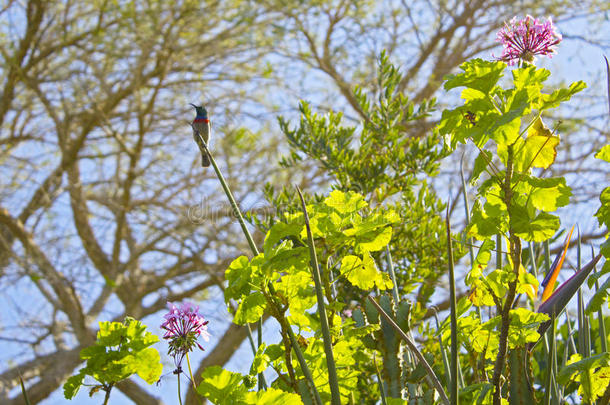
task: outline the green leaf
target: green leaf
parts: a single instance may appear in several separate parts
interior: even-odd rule
[[[603,160],[610,163],[610,144],[606,144],[608,145],[604,145],[595,155],[595,158],[602,160]]]
[[[511,208],[512,228],[517,236],[528,241],[541,242],[551,238],[559,228],[560,224],[559,218],[545,212],[540,212],[535,218],[531,219],[526,209],[523,207],[516,205]]]
[[[475,160],[473,169],[470,181],[471,184],[473,184],[477,181],[480,176],[487,168],[490,162],[492,162],[492,156],[491,152],[485,150],[481,150],[479,154]]]
[[[610,238],[608,238],[600,247],[600,251],[602,254],[606,259],[610,258]],[[604,272],[605,271],[607,266],[606,263],[608,263],[608,259],[602,268],[602,272]]]
[[[474,279],[480,278],[484,269],[486,268],[488,263],[491,258],[491,253],[495,246],[495,242],[491,239],[485,239],[479,248],[477,252],[477,256],[472,264],[471,269],[466,278],[466,284],[470,285]]]
[[[136,373],[149,384],[156,382],[161,374],[162,368],[158,351],[149,346],[159,341],[158,337],[146,331],[146,326],[133,318],[127,317],[123,323],[117,322],[99,322],[100,327],[95,344],[81,350],[80,357],[88,361],[86,366],[76,375],[70,378],[64,386],[65,396],[74,396],[86,375],[90,375],[101,384],[115,384],[127,378]]]
[[[265,405],[288,404],[294,404],[296,405],[303,404],[301,398],[298,394],[286,392],[279,389],[269,388],[263,391],[253,392],[248,392],[246,395],[246,403],[254,405]]]
[[[324,201],[327,206],[335,209],[341,214],[350,214],[358,211],[366,207],[367,204],[362,195],[350,191],[346,193],[338,190],[333,190],[330,194]]]
[[[506,221],[507,215],[497,206],[490,204],[485,206],[484,210],[479,201],[475,201],[471,215],[470,223],[467,228],[467,236],[481,240],[485,240],[492,236],[505,231],[507,227]],[[487,212],[489,209],[490,213]]]
[[[163,366],[160,361],[160,354],[155,348],[147,348],[143,350],[136,352],[133,357],[134,357],[132,364],[139,376],[150,385],[158,381],[162,373]]]
[[[288,306],[290,311],[288,318],[291,323],[302,328],[310,328],[311,324],[311,320],[306,311],[314,306],[316,302],[312,274],[308,263],[302,270],[293,272],[282,276],[280,282],[275,284],[277,293],[281,295],[283,300],[288,302]]]
[[[566,185],[566,181],[564,177],[544,178],[545,179],[529,176],[523,176],[519,178],[522,180],[515,188],[515,190],[525,195],[528,195],[528,203],[534,209],[548,212],[557,210],[558,207],[566,206],[569,202],[569,197],[572,195],[570,187]]]
[[[262,271],[265,276],[270,276],[274,272],[278,272],[289,271],[293,268],[306,268],[309,264],[309,249],[303,246],[292,248],[292,241],[285,241],[280,244],[278,249],[273,251],[270,257],[265,254],[265,260],[262,265]]]
[[[558,384],[567,385],[569,381],[574,380],[580,382],[578,393],[582,395],[584,403],[589,403],[594,401],[603,394],[610,382],[610,353],[606,352],[580,360],[580,355],[573,355],[570,360],[570,364],[563,367],[557,377]]]
[[[289,223],[281,222],[277,222],[270,228],[265,237],[264,248],[264,253],[269,254],[274,246],[281,240],[290,236],[298,236],[301,232],[304,226],[304,223],[302,219],[302,213],[297,217],[289,217]]]
[[[98,344],[94,344],[94,345],[87,347],[86,347],[80,351],[80,358],[84,360],[96,357],[102,355],[103,355],[107,352],[105,347]]]
[[[86,374],[83,369],[77,374],[72,376],[67,379],[63,386],[64,396],[67,399],[73,399],[76,395],[80,387],[83,383]]]
[[[587,87],[583,81],[573,82],[568,88],[562,88],[555,91],[549,95],[543,94],[542,99],[541,105],[539,107],[540,110],[555,108],[559,106],[561,102],[569,100],[574,94],[581,91]]]
[[[600,199],[601,205],[595,214],[599,222],[600,226],[606,225],[606,227],[610,228],[610,187],[606,187],[600,195]],[[610,255],[603,254],[607,259]]]
[[[555,160],[557,153],[556,149],[559,142],[559,138],[555,136],[532,135],[528,135],[523,144],[519,145],[519,148],[514,156],[514,162],[516,171],[525,172],[531,168],[548,168]]]
[[[249,294],[251,287],[251,276],[252,270],[249,259],[245,256],[240,256],[231,263],[229,267],[225,272],[225,278],[228,283],[228,285],[224,293],[226,303],[231,299],[239,299],[241,296]]]
[[[512,71],[513,79],[514,84],[516,89],[521,89],[529,87],[533,87],[539,90],[541,90],[543,86],[543,82],[547,80],[551,73],[549,70],[543,68],[537,69],[534,65],[530,65],[523,68],[517,68]]]
[[[515,278],[515,274],[510,271],[506,271],[505,269],[497,269],[492,272],[484,279],[488,288],[493,292],[495,296],[501,298],[505,296],[508,290],[507,289],[508,284]]]
[[[489,94],[496,84],[506,68],[506,64],[502,62],[486,61],[482,59],[473,59],[463,63],[459,68],[464,72],[459,74],[446,76],[447,81],[444,85],[445,90],[449,90],[453,88],[462,86],[478,90],[485,94]]]
[[[225,370],[218,366],[210,366],[205,369],[202,374],[202,381],[197,387],[197,392],[211,402],[217,404],[237,404],[244,401],[244,398],[247,392],[246,388],[241,384],[243,377],[240,373],[236,373]]]
[[[354,228],[356,240],[356,251],[360,253],[365,251],[372,252],[381,250],[388,245],[392,237],[392,230],[391,226],[387,225],[380,227],[380,223],[377,221],[366,222],[366,227],[359,226]],[[372,227],[369,225],[373,225],[376,229],[368,230]],[[347,231],[343,233],[347,236],[350,234]]]
[[[111,347],[113,346],[117,346],[122,343],[127,336],[125,325],[119,322],[99,322],[99,330],[97,334],[97,339],[96,343],[101,346]]]
[[[531,311],[525,308],[517,308],[510,311],[510,315],[511,321],[509,329],[509,348],[514,349],[518,347],[525,347],[527,343],[539,341],[538,340],[540,336],[537,331],[539,324],[550,319],[548,315]]]
[[[601,271],[597,271],[589,276],[587,280],[588,287],[591,289],[595,284],[595,282],[605,275],[610,273],[610,261],[608,260],[607,259],[602,267]],[[601,246],[606,245],[607,245],[609,255],[610,253],[610,239],[609,239]],[[603,249],[601,252],[603,256]]]
[[[585,310],[586,314],[590,314],[599,310],[603,304],[607,301],[610,296],[610,276],[599,288],[594,294],[588,304]]]
[[[376,284],[379,289],[384,290],[392,287],[392,283],[388,275],[379,271],[378,270],[374,260],[368,252],[365,252],[362,259],[357,256],[349,255],[344,257],[341,262],[341,274],[346,275],[349,282],[358,287],[364,290],[371,290]]]
[[[256,322],[263,314],[267,304],[265,297],[261,292],[254,292],[243,299],[240,303],[235,314],[234,323],[241,325],[248,323]]]
[[[258,348],[255,356],[249,371],[250,375],[256,375],[265,371],[270,364],[271,360],[269,356],[265,351],[267,346],[263,342]]]

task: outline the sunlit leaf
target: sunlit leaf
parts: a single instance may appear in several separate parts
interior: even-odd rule
[[[603,160],[610,163],[610,144],[606,144],[608,145],[604,145],[595,155],[595,158]]]
[[[256,322],[263,314],[267,304],[264,295],[260,292],[254,292],[244,298],[240,303],[235,314],[234,323],[241,325],[248,323]]]
[[[528,241],[541,242],[548,239],[554,235],[559,228],[560,224],[560,221],[558,217],[545,212],[541,212],[533,218],[530,217],[527,211],[524,207],[514,206],[511,209],[511,213],[512,227],[516,235]]]
[[[506,68],[506,64],[502,62],[486,61],[482,59],[472,59],[460,65],[460,69],[464,72],[459,74],[446,76],[446,81],[444,85],[445,90],[449,90],[453,88],[462,86],[471,88],[487,94],[493,89]]]

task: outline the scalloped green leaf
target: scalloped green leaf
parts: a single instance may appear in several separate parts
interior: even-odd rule
[[[570,84],[569,88],[563,88],[556,90],[552,93],[548,95],[544,94],[542,96],[542,100],[539,109],[542,110],[558,107],[561,102],[569,100],[574,94],[581,91],[587,87],[586,83],[582,81],[578,81]]]
[[[515,169],[519,171],[524,172],[530,168],[548,168],[555,160],[557,153],[556,149],[559,143],[559,137],[554,136],[534,135],[529,135],[516,153],[514,159]]]
[[[610,163],[610,144],[606,144],[608,145],[604,145],[595,155],[595,158],[602,160],[603,160]]]
[[[231,299],[237,299],[244,295],[246,295],[250,292],[251,288],[250,284],[251,280],[252,268],[249,259],[245,256],[240,256],[232,262],[225,272],[225,278],[228,283],[228,285],[224,292],[225,300],[227,302]]]
[[[248,392],[245,397],[246,403],[254,405],[265,405],[288,404],[293,404],[298,405],[303,403],[300,396],[298,394],[286,392],[275,388],[267,388],[266,390],[255,392]]]
[[[356,212],[364,208],[368,205],[362,195],[350,191],[346,193],[338,190],[333,190],[330,194],[324,201],[327,206],[335,209],[341,214],[348,214]]]
[[[565,179],[561,177],[549,178],[542,179],[535,177],[522,175],[517,179],[522,180],[513,187],[517,192],[527,196],[527,200],[528,208],[550,212],[557,210],[557,208],[565,206],[569,203],[569,199],[572,195],[571,188],[566,183]]]
[[[211,366],[206,368],[201,375],[202,379],[201,383],[197,387],[197,392],[213,403],[219,404],[230,403],[236,404],[243,400],[248,390],[241,384],[243,377],[240,373],[231,372],[223,369],[219,366]]]
[[[540,336],[537,330],[540,324],[549,320],[549,316],[545,314],[531,311],[525,308],[517,308],[509,311],[511,320],[509,331],[509,346],[512,350],[517,347],[525,347],[527,343],[539,341],[538,340]]]
[[[512,227],[516,235],[527,241],[542,242],[552,237],[560,227],[560,221],[558,217],[541,211],[535,218],[531,219],[530,218],[525,208],[518,206],[513,206],[511,209]]]
[[[600,201],[601,205],[599,209],[596,211],[595,216],[597,218],[600,225],[601,226],[605,225],[606,227],[610,228],[610,187],[606,187],[600,195]],[[610,257],[610,253],[609,255],[604,254],[605,257]]]
[[[341,274],[346,276],[350,283],[364,290],[371,290],[376,284],[379,289],[384,290],[392,287],[392,283],[387,274],[383,273],[378,270],[374,260],[368,252],[364,252],[363,259],[357,256],[349,255],[344,257],[341,262]]]
[[[75,397],[83,383],[86,374],[83,369],[77,374],[72,376],[67,379],[63,386],[64,397],[67,399],[72,399]]]
[[[489,94],[496,85],[498,81],[503,74],[507,66],[504,62],[488,61],[476,58],[463,63],[459,68],[464,72],[459,74],[446,76],[446,81],[444,85],[445,90],[449,90],[458,87],[462,86],[481,91],[485,94]]]
[[[260,292],[254,292],[244,298],[240,303],[235,313],[234,322],[239,325],[255,322],[262,316],[267,305],[264,295]]]
[[[522,68],[517,68],[512,71],[513,81],[515,88],[520,89],[527,87],[532,87],[536,88],[540,91],[543,86],[543,82],[547,80],[551,73],[548,69],[541,68],[537,68],[533,65],[529,65]]]
[[[299,236],[304,226],[304,223],[302,219],[299,222],[298,218],[293,218],[289,223],[283,222],[276,222],[268,231],[265,237],[264,245],[263,249],[265,253],[269,254],[274,246],[281,240],[287,237],[292,236]]]
[[[161,361],[159,352],[153,348],[147,348],[137,352],[136,351],[131,362],[138,376],[139,376],[150,385],[158,381],[161,375],[163,367],[160,361]]]
[[[467,236],[475,238],[479,240],[484,240],[490,237],[506,230],[506,213],[496,209],[494,209],[499,207],[487,203],[484,210],[478,201],[474,205],[471,214],[470,222],[467,228]]]
[[[589,403],[595,400],[602,395],[610,382],[610,353],[605,352],[580,360],[580,355],[573,355],[570,360],[570,364],[564,366],[557,376],[557,382],[563,385],[567,385],[572,379],[580,382],[578,393],[583,397],[583,402]]]
[[[602,305],[607,302],[610,295],[610,277],[605,280],[605,281],[597,290],[592,297],[586,307],[585,311],[588,315],[601,309]]]

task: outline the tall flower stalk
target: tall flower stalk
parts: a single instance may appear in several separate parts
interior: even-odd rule
[[[209,341],[209,335],[207,328],[208,321],[199,312],[199,306],[186,301],[178,306],[172,303],[168,303],[169,312],[164,316],[165,320],[160,327],[166,331],[163,338],[169,340],[169,347],[168,354],[173,357],[176,368],[173,372],[177,375],[178,381],[178,388],[179,402],[182,403],[180,396],[180,375],[182,372],[182,362],[186,356],[191,382],[195,385],[188,355],[196,346],[203,351],[204,349],[196,340],[201,336],[205,341]]]

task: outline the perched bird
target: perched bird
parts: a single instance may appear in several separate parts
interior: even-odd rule
[[[200,136],[205,142],[205,144],[209,146],[209,138],[211,130],[210,123],[208,116],[207,110],[202,106],[197,106],[191,103],[191,104],[196,110],[196,116],[192,123],[193,132],[193,136],[195,141],[199,147],[201,152],[202,160],[202,167],[206,167],[210,166],[210,161],[207,153],[205,147],[201,141]]]

